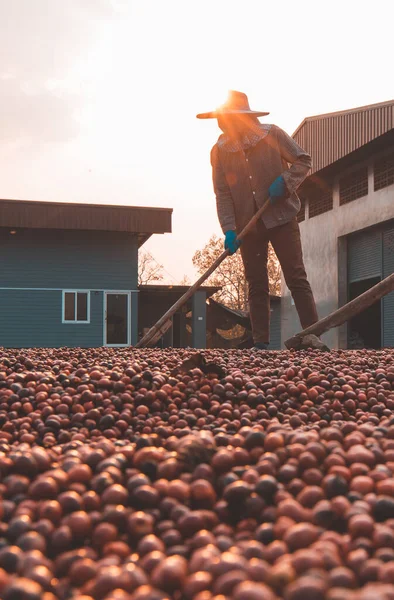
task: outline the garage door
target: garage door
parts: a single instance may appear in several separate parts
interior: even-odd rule
[[[383,298],[383,343],[384,347],[394,347],[394,292],[393,292]],[[386,277],[394,273],[394,228],[383,232],[383,276]]]
[[[382,273],[382,235],[380,231],[375,230],[349,236],[348,241],[348,279],[349,283],[371,278],[376,277],[381,277]]]

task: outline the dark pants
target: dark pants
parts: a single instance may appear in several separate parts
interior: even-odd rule
[[[269,342],[270,307],[269,294],[269,284],[267,267],[268,249],[268,242],[271,242],[280,263],[286,283],[292,295],[303,329],[319,320],[312,291],[306,275],[303,259],[299,226],[295,217],[291,222],[268,230],[260,219],[256,227],[247,234],[241,245],[241,251],[249,293],[249,308],[254,342]]]

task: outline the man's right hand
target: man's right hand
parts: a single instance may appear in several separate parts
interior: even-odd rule
[[[225,238],[224,247],[229,250],[230,255],[234,254],[238,249],[241,243],[238,239],[237,241],[237,236],[236,231],[232,230],[225,232]]]

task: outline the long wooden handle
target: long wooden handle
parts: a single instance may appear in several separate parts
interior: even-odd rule
[[[375,302],[394,290],[394,273],[348,303],[289,339],[285,341],[285,346],[290,349],[296,347],[298,341],[303,337],[307,335],[312,334],[319,336],[333,328],[341,325],[370,306]]]
[[[229,250],[227,249],[216,259],[208,269],[196,282],[182,297],[178,299],[146,334],[139,341],[135,346],[138,348],[147,346],[153,339],[157,340],[157,334],[159,334],[167,320],[171,318],[175,313],[180,308],[187,302],[200,287],[202,284],[216,269],[229,254]],[[270,204],[270,199],[268,198],[262,207],[254,215],[237,237],[240,242],[255,225],[261,216]]]

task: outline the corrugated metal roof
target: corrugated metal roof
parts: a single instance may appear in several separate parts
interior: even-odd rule
[[[151,234],[171,232],[171,225],[172,209],[166,208],[158,208],[117,205],[106,205],[48,202],[37,201],[5,200],[0,200],[0,227],[47,229],[72,229],[128,232],[142,234],[145,239]]]
[[[299,145],[307,151],[312,157],[312,173],[319,171],[394,128],[394,100],[382,103],[331,113],[306,118],[294,132],[293,137]]]

